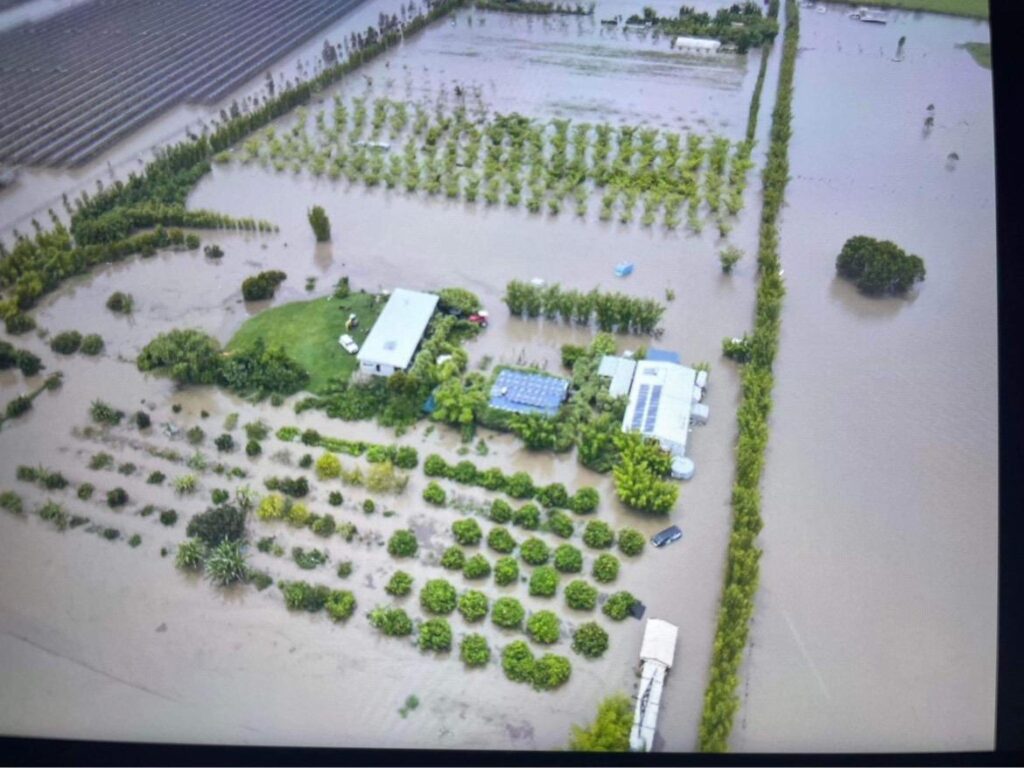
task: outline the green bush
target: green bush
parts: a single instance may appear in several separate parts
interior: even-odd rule
[[[548,520],[548,527],[551,532],[563,538],[570,538],[573,534],[574,530],[574,526],[572,521],[565,513],[558,510],[550,510]]]
[[[223,587],[245,580],[248,573],[246,561],[241,542],[232,540],[224,540],[214,548],[206,559],[205,566],[206,575],[215,585]]]
[[[464,551],[460,547],[453,545],[444,551],[440,560],[440,565],[449,570],[462,570],[466,560]]]
[[[528,564],[537,566],[546,564],[550,558],[550,551],[547,545],[541,540],[532,536],[521,544],[520,551],[520,556]]]
[[[501,597],[496,600],[493,605],[491,611],[492,622],[497,626],[509,629],[515,629],[520,627],[525,617],[525,611],[521,603],[516,599],[512,597]]]
[[[545,597],[551,597],[556,594],[559,579],[557,571],[549,566],[543,566],[534,570],[530,578],[529,585],[529,593],[532,596]]]
[[[598,593],[597,589],[580,578],[569,583],[564,590],[566,601],[570,608],[581,610],[593,610],[596,605]]]
[[[518,640],[511,643],[502,650],[502,666],[506,677],[514,682],[532,682],[535,662],[533,655],[525,641]]]
[[[583,562],[582,553],[574,546],[567,544],[563,544],[555,549],[553,563],[555,568],[562,573],[577,573],[581,571]]]
[[[505,554],[511,553],[516,548],[516,542],[507,529],[501,526],[496,526],[489,531],[487,538],[487,543],[490,548],[497,552]]]
[[[536,499],[540,504],[547,508],[564,508],[568,506],[569,502],[569,496],[564,485],[560,483],[553,483],[537,490]]]
[[[0,507],[14,514],[21,514],[23,511],[23,502],[21,497],[15,492],[9,490],[5,490],[0,495]]]
[[[104,341],[100,335],[96,334],[88,334],[83,337],[80,346],[80,351],[87,356],[95,356],[101,354],[105,347]]]
[[[311,531],[316,535],[325,538],[330,536],[335,532],[337,525],[335,518],[329,513],[315,518],[310,527]]]
[[[250,457],[256,457],[262,453],[262,448],[260,443],[255,440],[249,440],[246,444],[245,449],[246,455]]]
[[[923,261],[920,257],[908,254],[898,246],[890,241],[881,241],[865,236],[855,236],[847,240],[836,260],[836,268],[839,275],[853,281],[861,292],[869,295],[892,294],[903,294],[916,282],[924,280],[926,272]]]
[[[577,653],[590,658],[600,657],[607,650],[609,643],[608,633],[595,622],[588,622],[577,628],[573,634],[572,648]]]
[[[107,493],[107,505],[111,508],[115,508],[123,506],[128,502],[128,494],[123,488],[117,487]]]
[[[618,534],[618,545],[619,549],[624,555],[631,556],[635,556],[641,553],[645,545],[645,539],[643,535],[635,529],[629,528],[622,528]]]
[[[278,270],[269,270],[245,279],[242,284],[242,292],[244,300],[249,301],[265,300],[273,297],[278,285],[287,278],[286,273]]]
[[[506,484],[506,492],[512,497],[518,499],[528,499],[533,497],[536,491],[532,479],[526,472],[517,472],[508,478]]]
[[[134,301],[131,295],[123,292],[117,291],[110,295],[106,303],[106,307],[113,312],[121,314],[131,314],[134,306]]]
[[[513,514],[511,506],[506,502],[497,498],[491,504],[489,517],[494,522],[500,524],[505,524],[511,521]]]
[[[396,597],[401,597],[409,594],[412,588],[414,581],[412,576],[406,572],[398,570],[392,576],[385,587],[385,591],[389,594]]]
[[[443,506],[446,501],[446,492],[435,482],[431,481],[426,487],[423,492],[423,499],[430,504],[437,506]]]
[[[465,561],[463,568],[463,575],[468,579],[476,579],[488,577],[491,573],[491,566],[487,559],[481,554],[476,554]]]
[[[331,238],[331,229],[329,220],[324,210],[321,206],[313,206],[307,213],[307,217],[315,236],[317,242],[328,242]]]
[[[421,649],[426,651],[445,652],[450,650],[452,641],[452,631],[449,622],[442,618],[433,618],[422,623],[419,630],[418,644]]]
[[[326,550],[311,550],[307,551],[300,547],[293,547],[291,552],[293,561],[302,569],[307,570],[312,570],[327,562],[328,556]]]
[[[362,504],[362,509],[365,514],[373,514],[376,509],[376,505],[373,499],[365,499]]]
[[[615,621],[620,621],[626,618],[629,614],[632,607],[637,599],[630,593],[626,591],[621,591],[612,595],[605,603],[602,609],[603,613]]]
[[[595,511],[599,503],[599,495],[595,488],[589,487],[582,487],[574,495],[570,501],[569,506],[572,511],[578,514],[588,514]]]
[[[82,334],[76,331],[66,331],[58,334],[53,337],[50,342],[50,347],[53,352],[63,355],[71,355],[78,351],[81,345],[82,339]]]
[[[177,549],[175,560],[176,565],[179,569],[197,571],[202,568],[206,558],[207,546],[202,540],[191,538],[182,542]]]
[[[91,403],[90,410],[90,417],[94,422],[114,426],[118,425],[124,416],[123,412],[114,408],[108,404],[100,400],[95,400]]]
[[[536,642],[544,644],[551,644],[558,641],[560,634],[560,623],[557,617],[552,611],[542,610],[532,615],[527,622],[526,627],[527,634]]]
[[[515,511],[512,522],[517,526],[529,530],[537,530],[540,525],[540,509],[535,505],[531,504],[527,504]]]
[[[461,642],[460,651],[460,658],[467,667],[477,667],[484,666],[490,661],[491,653],[489,646],[485,637],[479,634],[474,633],[466,636]]]
[[[176,524],[178,517],[178,513],[172,509],[162,510],[158,517],[161,524],[167,527],[170,527]]]
[[[347,578],[353,573],[353,563],[350,561],[339,561],[336,573],[339,578]]]
[[[605,522],[597,520],[593,520],[588,522],[584,530],[583,537],[583,542],[589,547],[596,549],[603,549],[611,547],[614,542],[614,535],[612,530]]]
[[[341,506],[344,500],[342,493],[338,491],[331,491],[328,498],[328,503],[332,506],[336,507]]]
[[[418,550],[418,543],[414,533],[410,530],[398,530],[390,537],[387,547],[388,552],[394,557],[411,557],[415,556]]]
[[[77,490],[77,496],[80,500],[87,501],[92,497],[95,489],[91,483],[82,483]]]
[[[313,464],[313,460],[312,455],[307,453],[308,454],[303,454],[299,461],[299,467],[305,469],[310,468]]]
[[[593,565],[592,574],[597,581],[604,583],[608,583],[614,581],[617,577],[620,566],[619,560],[615,556],[605,553],[597,557]]]
[[[413,625],[412,621],[403,609],[395,607],[379,607],[370,612],[369,618],[371,625],[387,636],[407,636],[413,633]]]
[[[36,323],[32,316],[19,312],[8,316],[5,320],[5,328],[7,332],[12,335],[21,335],[35,329]]]
[[[204,512],[196,515],[190,520],[186,530],[187,536],[199,538],[213,548],[225,540],[236,541],[244,539],[246,533],[245,524],[246,515],[244,511],[232,505],[220,505],[208,509]]]
[[[500,586],[505,586],[516,582],[519,578],[519,567],[517,561],[512,557],[501,557],[496,563],[494,568],[495,582]]]
[[[447,581],[443,579],[428,580],[420,593],[420,604],[424,611],[434,614],[449,614],[456,609],[457,595],[455,588]]]
[[[571,665],[568,659],[562,656],[548,653],[542,656],[534,662],[531,672],[531,682],[536,690],[551,690],[559,687],[569,680],[571,673]]]
[[[234,440],[230,434],[224,433],[215,439],[214,444],[219,452],[230,452],[234,450],[235,446]]]
[[[469,518],[458,520],[452,523],[451,529],[454,537],[458,543],[467,546],[473,546],[479,544],[482,537],[482,531],[476,520]]]
[[[193,445],[198,445],[205,439],[205,431],[200,426],[195,426],[186,431],[186,437],[189,443]]]
[[[15,362],[21,373],[27,377],[35,375],[45,368],[40,358],[36,355],[26,350],[18,350],[15,355]]]
[[[459,599],[457,608],[460,614],[468,621],[473,622],[478,621],[484,618],[488,611],[489,603],[487,597],[482,592],[475,590],[468,590]]]
[[[228,491],[224,489],[213,489],[211,493],[211,500],[216,505],[225,503],[230,499],[230,495]]]
[[[448,466],[442,457],[437,454],[431,454],[426,459],[424,465],[424,473],[429,477],[448,477]]]
[[[145,412],[140,410],[136,412],[134,418],[137,428],[141,430],[149,428],[152,423],[150,416]]]
[[[165,481],[166,477],[164,473],[157,471],[153,471],[147,478],[147,484],[157,485],[161,485]]]
[[[330,588],[324,585],[313,585],[303,581],[279,581],[278,585],[283,594],[286,606],[289,610],[304,610],[311,613],[315,613],[323,608],[331,594]]]
[[[352,592],[345,590],[332,590],[325,603],[325,608],[328,615],[333,621],[338,622],[344,621],[351,617],[356,608],[356,599]]]
[[[322,481],[330,479],[334,479],[340,476],[342,468],[340,460],[332,453],[326,452],[317,459],[315,471],[318,479]]]

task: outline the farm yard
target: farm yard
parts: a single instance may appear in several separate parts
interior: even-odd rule
[[[255,51],[232,28],[197,45],[211,77],[135,93],[158,99],[108,126],[98,110],[93,127],[19,147],[21,163],[77,164],[90,174],[145,121],[147,136],[161,135],[160,98],[189,102],[209,122],[202,138],[163,148],[144,175],[110,177],[85,195],[69,194],[20,241],[4,233],[0,269],[5,339],[0,432],[0,534],[9,607],[0,612],[0,721],[8,732],[33,732],[44,717],[63,724],[62,736],[406,748],[562,749],[610,693],[634,694],[643,623],[628,615],[635,605],[680,627],[679,647],[662,703],[656,750],[800,748],[801,740],[781,678],[801,687],[807,669],[777,617],[793,615],[830,687],[843,652],[786,598],[825,599],[834,585],[791,581],[787,553],[801,549],[780,509],[799,516],[831,553],[827,494],[808,506],[793,476],[814,492],[849,456],[820,467],[778,422],[809,426],[830,418],[838,434],[850,402],[817,398],[813,419],[800,416],[788,370],[814,376],[822,277],[810,266],[846,228],[840,220],[814,219],[816,195],[860,171],[818,155],[828,132],[809,118],[831,72],[848,69],[847,88],[878,54],[851,52],[873,33],[831,13],[801,18],[800,39],[817,40],[815,88],[802,84],[795,33],[796,2],[781,3],[779,42],[747,53],[698,57],[672,51],[657,32],[602,25],[600,19],[641,9],[610,0],[588,14],[490,12],[464,3],[363,3],[347,28],[342,4],[292,3]],[[705,400],[713,417],[690,436],[697,475],[685,484],[659,477],[640,502],[620,464],[661,466],[665,459],[618,436],[623,409],[594,373],[603,354],[645,355],[655,346],[711,373]],[[388,293],[398,287],[441,294],[447,307],[431,320],[415,363],[399,376],[367,380],[337,339],[347,331],[361,348]],[[848,726],[850,743],[941,744],[936,729],[954,725],[885,712],[859,720],[861,686],[880,683],[881,672],[827,691],[828,707],[811,691],[821,732]],[[938,323],[928,286],[898,311],[832,290],[820,315],[857,340],[857,360],[869,357],[886,322]],[[489,386],[507,369],[550,375],[568,381],[568,404],[550,421],[504,417],[485,405]],[[946,42],[979,38],[952,24],[906,19],[921,39],[902,72],[940,59],[969,95],[984,71]],[[943,141],[979,141],[951,123],[975,107],[937,98]],[[985,188],[990,170],[967,162],[945,180]],[[293,75],[243,95],[239,85],[280,66]],[[671,522],[684,529],[683,539],[662,550],[644,543]],[[405,30],[365,31],[363,19],[403,13]],[[914,123],[915,162],[930,181],[934,159]],[[723,356],[723,340],[741,337],[752,363]],[[979,652],[970,696],[983,701],[988,683]],[[70,14],[105,10],[89,1],[39,26],[67,27]],[[948,685],[939,678],[905,688],[916,701]],[[862,382],[843,350],[836,344],[831,365]],[[984,730],[981,714],[956,743],[974,746]],[[872,669],[879,639],[863,638],[862,669]],[[337,58],[331,65],[318,50],[327,25]],[[169,11],[161,3],[127,16],[154,20]],[[929,269],[946,259],[941,243],[929,240]],[[965,585],[956,600],[977,603],[984,590]],[[158,78],[155,60],[123,70]],[[849,509],[872,490],[845,488]],[[457,318],[486,310],[486,328]],[[859,474],[886,472],[861,455]],[[314,232],[312,207],[322,207],[324,230]],[[787,176],[801,208],[782,199]],[[970,482],[982,484],[989,468],[980,461]],[[79,171],[46,170],[54,184]],[[982,287],[964,300],[988,307]],[[985,539],[957,531],[981,553]],[[890,557],[910,558],[893,536]],[[627,278],[614,271],[626,259],[636,268]],[[927,438],[910,428],[892,441]],[[783,264],[789,291],[780,313]],[[889,126],[887,142],[910,141]],[[935,533],[937,562],[949,555]],[[73,716],[88,705],[95,721]]]

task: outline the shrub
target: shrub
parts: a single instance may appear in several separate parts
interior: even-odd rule
[[[312,455],[307,453],[302,456],[299,461],[299,468],[307,469],[311,467],[313,463]]]
[[[514,682],[530,682],[533,676],[535,660],[533,655],[525,641],[517,640],[506,646],[502,653],[502,667],[506,677]]]
[[[317,459],[315,471],[318,479],[323,480],[338,478],[341,473],[341,463],[337,456],[328,452],[323,454]]]
[[[440,561],[440,565],[444,568],[451,570],[462,570],[466,559],[463,550],[457,546],[451,546],[446,549],[443,554]]]
[[[478,476],[478,471],[472,461],[464,460],[457,463],[450,473],[451,478],[460,483],[465,484],[475,484]]]
[[[467,621],[474,622],[482,619],[487,615],[489,604],[487,597],[482,592],[475,590],[468,590],[459,598],[458,605],[458,611]]]
[[[508,478],[506,485],[506,492],[512,497],[518,499],[523,499],[532,498],[535,493],[535,488],[532,479],[526,472],[517,472]]]
[[[363,501],[362,506],[363,512],[366,514],[371,514],[375,512],[376,507],[375,502],[371,499],[367,499]]]
[[[14,514],[21,514],[23,510],[23,503],[21,497],[15,492],[9,490],[5,490],[0,495],[0,507]]]
[[[446,495],[444,490],[435,482],[431,481],[426,487],[423,492],[423,499],[427,502],[436,506],[443,506],[446,501]]]
[[[460,651],[460,658],[467,667],[475,667],[484,666],[490,661],[491,653],[489,646],[485,637],[479,634],[474,633],[466,636],[461,642]]]
[[[338,622],[345,621],[352,616],[356,607],[356,599],[352,592],[347,590],[332,590],[327,599],[324,606],[327,614],[333,621]]]
[[[552,611],[542,610],[532,615],[527,622],[526,629],[528,635],[536,642],[544,644],[551,644],[558,641],[560,634],[560,624],[558,618]]]
[[[311,513],[307,505],[299,502],[288,505],[287,514],[288,521],[292,526],[300,528],[305,526],[309,521],[311,517]]]
[[[590,658],[597,658],[604,654],[609,645],[609,637],[606,631],[595,622],[588,622],[577,628],[573,634],[572,648],[577,653]]]
[[[150,416],[145,412],[140,410],[135,413],[134,420],[137,427],[140,430],[149,428],[152,422]]]
[[[583,541],[589,547],[597,549],[610,548],[614,541],[614,535],[612,530],[604,521],[594,520],[587,523],[583,535]]]
[[[637,599],[630,593],[626,591],[621,591],[612,595],[605,603],[602,609],[603,613],[615,621],[625,620]]]
[[[50,342],[50,347],[53,352],[64,355],[71,355],[78,351],[81,345],[83,335],[76,331],[66,331],[58,334],[53,337]]]
[[[522,624],[525,615],[525,611],[522,605],[517,599],[510,597],[500,597],[494,603],[491,612],[492,622],[500,627],[511,629],[519,628]]]
[[[516,542],[507,529],[501,526],[496,526],[488,533],[487,542],[488,546],[495,551],[504,554],[510,553],[516,548]]]
[[[162,525],[169,527],[176,524],[178,517],[178,513],[172,509],[168,509],[161,512],[159,516],[159,520]]]
[[[539,528],[540,524],[540,512],[538,507],[532,504],[526,504],[515,512],[512,522],[515,525],[528,530],[535,530]]]
[[[283,493],[294,498],[302,498],[308,495],[309,489],[308,480],[304,477],[300,477],[295,478],[283,477],[277,479],[277,489]]]
[[[463,575],[468,579],[476,579],[488,577],[491,573],[491,565],[481,553],[467,559],[463,567]]]
[[[108,404],[100,400],[95,400],[91,403],[90,410],[90,417],[94,422],[111,425],[118,425],[124,416],[123,412],[115,409]]]
[[[91,483],[82,483],[77,490],[77,497],[82,500],[85,501],[89,500],[93,495],[95,488]]]
[[[230,452],[234,450],[235,444],[232,436],[227,433],[223,433],[214,440],[214,444],[219,452]]]
[[[583,562],[582,553],[574,546],[567,544],[563,544],[555,549],[553,563],[555,568],[562,573],[577,573],[581,571]]]
[[[5,320],[5,328],[7,332],[12,335],[21,335],[35,329],[36,323],[32,317],[23,313],[19,312],[8,316]]]
[[[565,508],[569,503],[569,496],[564,485],[560,483],[553,483],[537,490],[536,496],[536,500],[545,507],[550,508]]]
[[[254,585],[258,591],[263,591],[274,583],[272,578],[269,573],[249,568],[247,575],[246,580]]]
[[[635,556],[641,553],[645,545],[645,539],[643,535],[635,529],[629,528],[624,528],[619,531],[618,538],[618,547],[623,554],[629,556]]]
[[[15,357],[15,362],[21,373],[27,377],[36,375],[45,367],[38,356],[26,350],[17,350]]]
[[[216,505],[225,503],[230,499],[230,495],[228,491],[224,489],[214,489],[211,493],[211,500]]]
[[[519,580],[519,569],[518,562],[512,557],[502,557],[496,563],[494,568],[495,582],[500,586],[509,585]]]
[[[129,314],[133,311],[134,303],[133,297],[129,294],[118,291],[110,295],[106,303],[106,307],[113,312],[121,314]]]
[[[321,537],[329,537],[335,532],[337,525],[334,517],[330,513],[317,517],[313,522],[310,527],[314,534]]]
[[[442,457],[437,454],[431,454],[426,459],[424,465],[424,473],[429,477],[447,477],[448,473],[448,468],[447,464]]]
[[[128,500],[128,494],[123,488],[117,487],[107,493],[107,503],[109,507],[116,508],[125,505]]]
[[[582,487],[574,495],[569,502],[569,506],[572,511],[578,514],[589,514],[596,510],[599,503],[599,494],[593,487]]]
[[[190,538],[181,543],[178,548],[175,559],[176,566],[181,569],[197,571],[201,569],[205,560],[207,549],[205,543],[198,539]]]
[[[344,500],[341,492],[337,491],[331,491],[328,498],[328,503],[332,506],[338,507],[342,504]]]
[[[418,453],[414,447],[408,446],[401,446],[396,449],[393,465],[402,469],[413,469],[419,464]]]
[[[193,445],[198,445],[205,439],[205,431],[200,426],[195,426],[186,431],[186,437],[189,443]]]
[[[416,555],[418,548],[418,543],[414,533],[410,530],[397,530],[389,539],[387,548],[389,553],[395,557],[412,557]]]
[[[527,563],[534,566],[543,565],[547,563],[550,557],[550,551],[547,545],[541,540],[537,538],[531,537],[522,543],[520,550],[520,557]]]
[[[401,597],[407,595],[411,590],[414,581],[412,576],[404,571],[398,570],[392,576],[385,587],[386,593],[396,597]]]
[[[424,611],[435,614],[449,614],[456,609],[457,597],[455,588],[447,581],[443,579],[433,579],[427,581],[420,593],[420,604]]]
[[[161,485],[165,481],[166,477],[164,473],[157,471],[153,471],[147,478],[147,484],[157,485]]]
[[[97,334],[88,334],[83,337],[80,346],[80,351],[87,356],[95,356],[101,354],[105,348],[105,344],[101,336]]]
[[[129,462],[125,462],[118,466],[117,472],[121,474],[127,476],[133,475],[137,469],[136,464]]]
[[[195,476],[191,474],[187,474],[175,478],[174,485],[176,493],[183,495],[191,494],[195,492],[198,486],[198,482]]]
[[[347,578],[353,573],[353,563],[350,561],[342,561],[338,563],[336,571],[339,578]]]
[[[223,541],[233,541],[242,540],[245,536],[245,512],[232,505],[222,505],[209,508],[204,512],[196,515],[189,522],[186,532],[188,536],[198,538],[211,546],[216,546]]]
[[[489,516],[494,523],[505,524],[511,521],[513,514],[511,506],[506,502],[497,498],[491,504]]]
[[[321,206],[313,206],[307,213],[307,217],[315,236],[317,242],[326,242],[331,239],[330,226],[329,220],[324,210]]]
[[[207,577],[217,586],[225,586],[245,580],[248,571],[244,554],[241,543],[233,540],[224,540],[216,546],[206,560],[205,567]]]
[[[572,521],[565,513],[558,510],[551,510],[549,514],[548,523],[548,527],[551,532],[563,538],[570,538],[573,534],[574,530],[574,526]]]
[[[744,251],[734,246],[730,246],[719,252],[719,259],[721,267],[723,273],[730,274],[734,266],[744,255]]]
[[[473,546],[478,544],[482,537],[482,532],[480,527],[476,520],[469,518],[453,521],[451,528],[454,537],[458,543],[467,546]]]
[[[419,632],[418,643],[421,650],[440,652],[450,651],[452,639],[452,631],[449,622],[442,618],[433,618],[422,623]]]
[[[214,244],[211,244],[204,246],[203,250],[205,257],[213,259],[219,259],[223,257],[224,253],[223,249],[218,245]]]
[[[323,608],[331,594],[331,590],[326,585],[313,585],[303,581],[281,581],[277,583],[283,594],[286,606],[289,610],[304,610],[311,613],[315,613]]]
[[[562,656],[549,653],[545,654],[534,662],[530,678],[534,688],[538,690],[550,690],[559,687],[569,680],[571,673],[571,665],[568,659]]]
[[[881,241],[865,236],[856,236],[847,240],[836,260],[836,268],[839,275],[853,281],[863,293],[871,295],[905,293],[915,282],[924,280],[926,272],[923,261],[919,256],[909,254],[891,241]]]
[[[569,583],[564,590],[566,601],[570,608],[581,610],[593,610],[596,605],[598,593],[597,589],[580,578]]]
[[[327,562],[328,556],[326,551],[314,550],[307,551],[300,547],[293,547],[291,551],[293,561],[302,569],[307,570],[311,570]]]
[[[247,301],[265,300],[273,297],[278,285],[287,278],[286,273],[276,270],[262,272],[245,279],[242,284],[242,290],[243,298]]]
[[[249,440],[246,444],[245,449],[246,455],[250,457],[256,457],[262,453],[262,447],[259,441],[253,440]]]
[[[68,515],[60,505],[51,501],[47,501],[37,512],[38,516],[45,521],[53,523],[57,529],[63,531],[68,527]]]
[[[599,582],[606,583],[613,581],[617,578],[620,566],[619,560],[614,556],[607,553],[603,553],[594,561],[592,572],[593,577]]]
[[[552,597],[556,594],[559,579],[557,571],[549,566],[543,566],[534,570],[529,582],[529,593],[532,596],[545,597]]]
[[[257,517],[261,520],[265,521],[270,520],[279,520],[284,518],[288,512],[289,503],[281,494],[273,493],[264,497],[260,502],[256,510]]]
[[[18,396],[7,403],[4,414],[6,419],[11,419],[16,418],[31,409],[32,405],[32,400],[26,396]]]

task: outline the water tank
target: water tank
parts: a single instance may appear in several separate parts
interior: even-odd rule
[[[689,480],[693,477],[695,470],[695,466],[693,461],[686,457],[677,457],[673,459],[671,466],[671,476],[676,479]]]

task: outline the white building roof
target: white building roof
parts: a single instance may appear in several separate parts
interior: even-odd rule
[[[597,375],[610,378],[609,393],[614,397],[627,394],[636,368],[636,361],[623,357],[606,355],[601,358]]]
[[[665,449],[678,456],[685,455],[691,413],[696,370],[671,362],[638,360],[629,395],[629,401],[622,423],[622,431],[638,431],[647,436],[656,438]]]
[[[697,50],[716,51],[721,47],[722,43],[717,40],[702,38],[680,36],[675,38],[674,45],[677,48],[683,48]]]
[[[647,621],[640,653],[641,661],[652,661],[660,663],[670,669],[673,663],[678,631],[678,627],[664,620],[651,618]]]
[[[392,293],[387,303],[370,332],[357,356],[360,361],[392,366],[397,369],[405,369],[410,363],[439,299],[437,295],[397,288]]]

